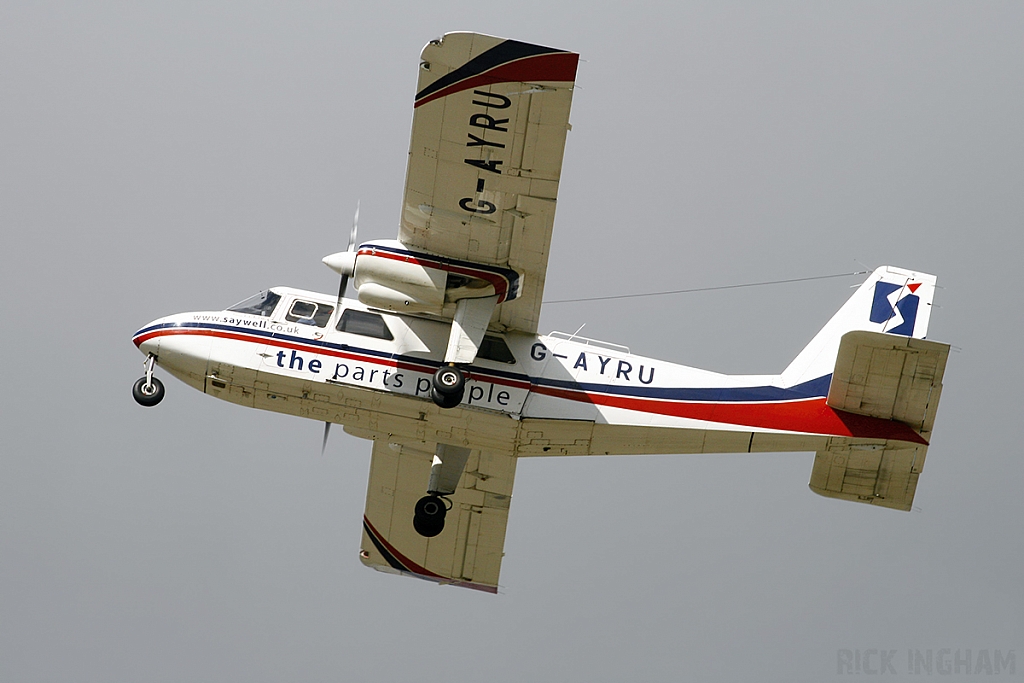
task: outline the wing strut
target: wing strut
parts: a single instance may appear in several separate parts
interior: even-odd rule
[[[499,298],[496,294],[490,297],[462,299],[458,300],[444,361],[447,364],[464,364],[473,363]]]
[[[456,491],[459,481],[472,449],[438,443],[432,463],[429,485],[427,490],[429,494],[438,495],[451,495]]]
[[[459,299],[456,303],[456,312],[453,320],[443,365],[436,371],[432,380],[431,397],[435,404],[442,408],[454,408],[462,402],[465,391],[465,373],[455,364],[469,364],[474,362],[499,298],[496,294],[488,297]]]
[[[436,536],[444,529],[446,515],[452,503],[444,497],[455,493],[472,449],[445,444],[438,442],[433,458],[427,494],[418,500],[414,510],[413,527],[421,536],[429,538]]]

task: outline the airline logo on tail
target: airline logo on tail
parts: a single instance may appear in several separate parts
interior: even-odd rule
[[[885,323],[887,328],[882,330],[888,333],[909,336],[913,336],[914,329],[921,298],[914,293],[923,284],[919,282],[905,285],[901,285],[882,281],[878,281],[875,285],[872,305],[869,320],[874,323]]]

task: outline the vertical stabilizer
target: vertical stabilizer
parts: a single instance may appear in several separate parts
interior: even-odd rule
[[[857,330],[885,333],[923,339],[927,332],[936,280],[935,276],[889,266],[882,266],[875,270],[844,305],[801,352],[782,374],[783,386],[791,386],[829,375],[833,372],[841,339],[845,333]]]

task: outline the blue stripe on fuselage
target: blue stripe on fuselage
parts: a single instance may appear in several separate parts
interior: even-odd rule
[[[537,385],[586,393],[599,393],[643,398],[692,402],[776,402],[826,397],[831,383],[831,374],[790,387],[763,386],[698,388],[682,387],[648,387],[615,385],[552,379],[470,365],[469,372],[479,376],[488,375]],[[347,353],[439,368],[443,363],[435,360],[397,354],[280,333],[229,325],[200,322],[166,323],[145,328],[135,333],[134,337],[162,329],[180,328],[213,330],[246,334],[268,340],[280,340]]]

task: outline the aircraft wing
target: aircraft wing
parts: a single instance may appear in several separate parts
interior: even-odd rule
[[[516,463],[515,458],[477,450],[471,452],[455,493],[447,497],[453,504],[448,512],[444,532],[432,538],[421,537],[414,529],[412,523],[414,505],[423,494],[430,476],[434,444],[421,444],[423,451],[381,440],[374,440],[360,556],[364,564],[380,571],[407,574],[432,581],[496,593]]]
[[[426,45],[421,56],[399,240],[408,248],[456,260],[511,269],[519,273],[518,288],[497,308],[497,326],[532,333],[537,331],[552,227],[578,57],[575,53],[474,33],[450,33]]]

